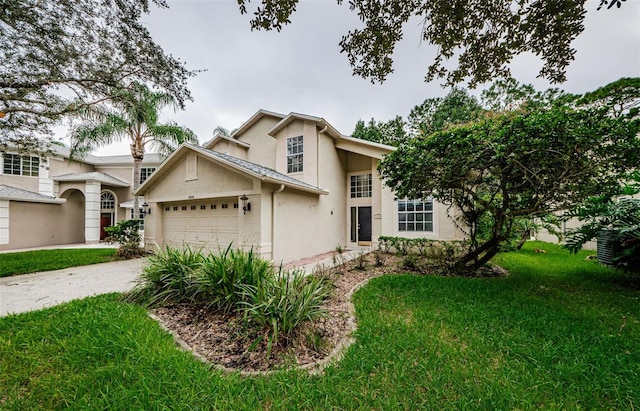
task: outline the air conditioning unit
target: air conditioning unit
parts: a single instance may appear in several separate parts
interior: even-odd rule
[[[599,262],[608,265],[614,265],[615,258],[618,257],[621,247],[619,241],[615,238],[617,233],[614,229],[606,229],[601,231],[597,238],[597,258]]]

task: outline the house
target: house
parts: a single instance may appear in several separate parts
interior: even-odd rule
[[[422,237],[447,240],[463,238],[463,234],[447,214],[447,207],[432,200],[397,199],[389,188],[384,186],[377,171],[378,163],[393,147],[353,138],[342,134],[323,118],[296,113],[284,114],[260,110],[229,136],[219,134],[203,146],[183,144],[162,163],[150,177],[145,180],[134,194],[144,196],[150,212],[145,217],[145,243],[148,248],[190,246],[195,249],[216,250],[226,248],[230,243],[235,247],[252,248],[267,259],[285,263],[335,250],[337,246],[348,247],[375,245],[380,236]]]
[[[68,149],[53,145],[52,154],[43,158],[39,156],[22,156],[15,152],[8,151],[0,156],[0,250],[78,243],[97,243],[105,238],[104,228],[122,220],[134,217],[132,188],[133,176],[133,159],[129,156],[88,156],[82,160],[70,161]],[[146,154],[141,171],[141,181],[147,178],[163,160],[158,154]]]

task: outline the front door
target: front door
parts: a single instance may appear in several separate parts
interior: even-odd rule
[[[358,225],[358,245],[370,245],[366,243],[370,243],[372,238],[372,208],[369,206],[365,207],[358,207],[357,217]]]
[[[101,213],[100,222],[100,241],[104,240],[107,236],[106,232],[105,232],[104,228],[112,225],[112,214],[110,213]]]

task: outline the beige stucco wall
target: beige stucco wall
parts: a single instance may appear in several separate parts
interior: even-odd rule
[[[39,177],[22,176],[14,175],[0,174],[0,184],[2,184],[18,188],[29,191],[35,192],[39,192]]]
[[[197,164],[197,179],[187,180],[186,164],[188,155],[194,155],[192,151],[186,150],[184,154],[176,160],[172,167],[167,168],[161,179],[150,187],[144,194],[146,202],[150,204],[152,213],[145,218],[145,243],[151,248],[164,245],[162,219],[165,206],[184,205],[196,205],[199,212],[201,205],[206,205],[210,211],[210,205],[219,203],[221,198],[231,199],[240,206],[236,210],[238,221],[238,233],[234,241],[235,246],[248,249],[252,247],[262,254],[266,252],[261,235],[262,219],[262,193],[260,181],[225,167],[205,157],[198,155]],[[244,214],[242,208],[242,203],[239,199],[243,194],[249,197],[248,201],[251,205],[251,211]],[[217,246],[208,249],[212,251],[217,251]]]
[[[281,193],[276,194],[275,207],[275,249],[274,260],[286,262],[334,250],[339,245],[345,246],[347,239],[347,210],[345,206],[347,154],[335,149],[334,139],[325,133],[319,134],[314,121],[294,121],[277,133],[277,170],[286,174],[286,138],[303,135],[303,172],[288,174],[293,177],[328,191],[328,195],[307,194],[287,188]]]
[[[272,127],[281,120],[270,116],[263,116],[247,130],[236,138],[240,141],[244,142],[250,145],[250,149],[246,152],[246,157],[240,157],[247,160],[270,168],[275,169],[276,165],[275,155],[276,145],[275,139],[267,134]]]
[[[191,151],[185,149],[185,152],[155,184],[148,188],[144,194],[146,202],[182,201],[192,199],[209,198],[213,196],[227,196],[236,195],[239,190],[248,195],[250,192],[259,193],[259,186],[254,189],[254,182],[252,178],[240,174],[215,163],[205,157],[195,154],[197,158],[197,178],[187,180],[186,169],[187,155],[191,155]]]
[[[9,249],[77,243],[84,243],[84,197],[80,191],[70,191],[66,195],[67,202],[63,204],[54,204],[32,203],[11,201],[9,208],[10,223],[9,228],[9,244],[0,246],[4,249]]]
[[[73,173],[80,173],[91,172],[95,171],[93,166],[80,161],[76,161],[72,162],[67,159],[57,158],[48,158],[49,174],[51,176],[56,176]]]

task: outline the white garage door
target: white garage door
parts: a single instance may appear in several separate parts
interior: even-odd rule
[[[203,248],[213,251],[226,248],[229,244],[237,242],[238,234],[238,213],[237,198],[229,198],[204,201],[172,203],[165,203],[163,207],[163,243],[172,247],[181,247],[188,243],[193,249]]]

